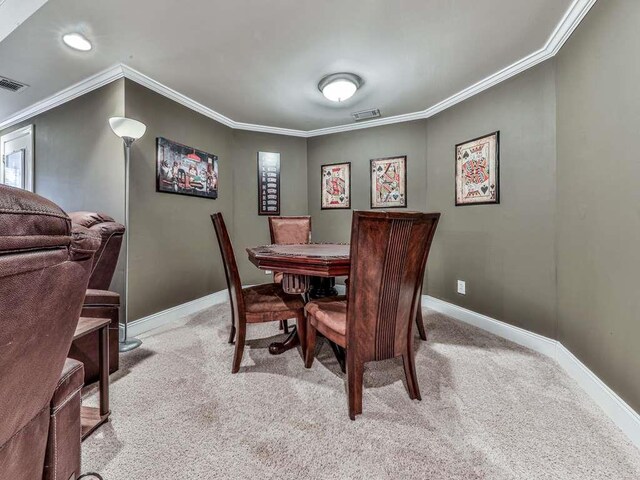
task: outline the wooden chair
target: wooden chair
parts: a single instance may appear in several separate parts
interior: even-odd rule
[[[311,216],[268,216],[270,236],[272,244],[307,244],[311,242]],[[273,278],[275,283],[282,283],[283,274],[280,272],[274,272]],[[288,334],[288,324],[286,319],[280,323],[280,329]]]
[[[229,343],[233,343],[237,331],[235,350],[232,367],[232,373],[237,373],[241,363],[245,341],[247,323],[257,323],[286,320],[292,318],[296,318],[299,333],[303,335],[306,330],[303,298],[299,295],[290,295],[285,293],[279,284],[272,283],[243,288],[241,282],[232,245],[221,213],[214,213],[211,217],[216,233],[223,261],[229,292],[232,311],[232,322]]]
[[[310,369],[314,356],[316,331],[320,331],[327,338],[346,349],[347,355],[347,381],[349,416],[353,421],[362,411],[363,368],[365,362],[382,360],[402,356],[410,399],[421,399],[415,370],[412,328],[421,301],[421,289],[427,258],[440,213],[355,212],[353,214],[350,254],[351,258],[350,286],[346,297],[318,299],[308,303],[306,307],[308,321],[305,360],[305,366]]]
[[[421,340],[426,341],[427,339],[426,331],[424,325],[421,305],[419,305],[417,311],[415,322],[418,329],[419,336]],[[349,278],[345,278],[345,285],[348,290],[349,284]],[[422,291],[422,286],[420,288]]]

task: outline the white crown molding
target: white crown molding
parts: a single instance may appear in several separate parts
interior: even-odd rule
[[[146,87],[199,113],[231,128],[236,129],[306,138],[416,120],[429,118],[538,64],[555,56],[597,0],[574,0],[569,8],[543,47],[520,60],[426,109],[420,111],[358,123],[354,123],[306,131],[238,122],[208,107],[124,64],[116,65],[59,92],[23,110],[0,122],[0,129],[6,128],[64,103],[120,78],[127,78]]]
[[[75,84],[60,91],[53,95],[18,112],[0,123],[0,130],[9,127],[40,114],[65,103],[123,77],[123,71],[122,66],[118,64],[89,77]]]
[[[516,75],[538,64],[555,56],[597,0],[574,0],[570,7],[547,41],[544,47],[519,60],[507,67],[491,75],[436,104],[424,110],[411,113],[382,118],[361,123],[343,125],[307,131],[307,137],[311,137],[398,123],[429,118]]]
[[[427,295],[422,296],[422,305],[426,307],[509,340],[538,352],[555,360],[572,379],[576,381],[579,385],[636,446],[640,449],[640,415],[636,412],[564,346],[560,342],[506,323]]]

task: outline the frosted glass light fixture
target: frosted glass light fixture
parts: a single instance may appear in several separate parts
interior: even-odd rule
[[[318,88],[327,99],[334,102],[342,102],[352,97],[361,86],[363,83],[362,78],[354,74],[345,72],[328,75],[322,78],[318,84]]]
[[[114,133],[121,138],[130,138],[134,140],[141,138],[144,134],[146,130],[146,126],[142,122],[124,117],[110,117],[109,123]]]
[[[92,49],[92,45],[90,41],[84,36],[80,33],[76,32],[65,34],[62,38],[64,43],[71,48],[76,50],[83,51],[88,51]]]

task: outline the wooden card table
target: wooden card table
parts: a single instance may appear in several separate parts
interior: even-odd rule
[[[247,248],[249,260],[260,269],[283,273],[282,287],[285,292],[293,294],[307,294],[311,298],[318,298],[338,295],[335,285],[335,276],[348,276],[350,268],[350,246],[346,244],[323,243],[280,245],[271,245]],[[273,343],[269,348],[270,353],[279,354],[297,346],[300,342],[295,328],[284,343]]]

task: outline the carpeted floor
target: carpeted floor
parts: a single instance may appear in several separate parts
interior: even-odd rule
[[[213,479],[601,479],[640,479],[640,453],[555,362],[507,341],[427,310],[424,318],[430,340],[425,343],[416,338],[417,367],[423,402],[411,401],[406,392],[401,360],[369,364],[365,373],[364,412],[354,423],[348,419],[344,378],[328,346],[323,344],[312,369],[306,371],[298,350],[276,357],[268,355],[267,346],[279,334],[276,323],[248,327],[248,343],[240,373],[230,375],[233,346],[226,343],[230,314],[228,305],[220,305],[143,336],[143,347],[122,357],[121,370],[112,376],[111,399],[112,419],[83,444],[83,471],[98,471],[106,480]]]

